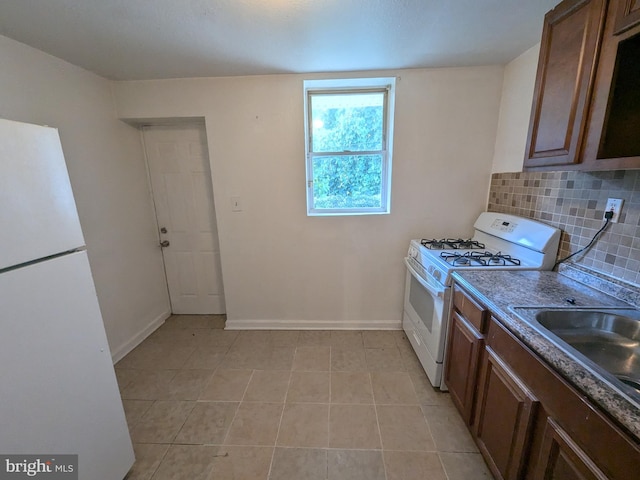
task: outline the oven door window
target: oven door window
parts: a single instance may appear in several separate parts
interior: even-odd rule
[[[410,280],[409,303],[419,318],[430,333],[433,333],[434,305],[434,299],[416,279],[413,275],[410,275]]]

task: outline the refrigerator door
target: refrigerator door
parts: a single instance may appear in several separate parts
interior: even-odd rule
[[[82,251],[9,271],[0,274],[0,414],[0,453],[5,454],[78,454],[78,472],[81,479],[104,480],[123,479],[133,462],[134,455],[86,253]]]
[[[0,119],[0,226],[0,270],[12,266],[74,249],[85,245],[57,129]]]

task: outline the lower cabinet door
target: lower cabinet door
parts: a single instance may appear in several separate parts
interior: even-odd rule
[[[450,319],[450,327],[448,339],[448,360],[445,366],[445,382],[448,388],[453,402],[456,406],[467,424],[471,426],[473,419],[473,405],[479,359],[483,344],[483,337],[455,310]]]
[[[496,478],[505,479],[515,479],[522,478],[531,438],[532,427],[539,402],[528,388],[489,346],[483,352],[482,363],[474,428],[477,441],[480,450]]]
[[[602,472],[587,455],[573,440],[568,433],[561,428],[550,416],[545,427],[543,440],[534,478],[536,480],[606,480],[610,478]]]

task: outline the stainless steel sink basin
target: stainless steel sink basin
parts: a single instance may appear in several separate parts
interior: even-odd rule
[[[553,310],[541,310],[534,316],[537,322],[593,362],[633,389],[640,394],[640,312],[633,310],[602,310],[557,309]]]

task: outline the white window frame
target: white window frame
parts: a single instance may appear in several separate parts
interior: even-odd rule
[[[307,216],[369,215],[374,214],[390,214],[393,132],[395,97],[395,77],[386,77],[384,78],[364,78],[309,80],[304,80],[304,113],[306,168]],[[386,101],[383,112],[383,140],[382,151],[368,152],[329,152],[315,153],[311,151],[312,142],[311,141],[312,131],[310,98],[313,93],[346,93],[379,92],[386,89]],[[315,208],[313,194],[313,159],[317,156],[339,156],[370,153],[382,153],[381,207],[341,208],[337,209]]]

